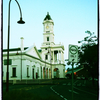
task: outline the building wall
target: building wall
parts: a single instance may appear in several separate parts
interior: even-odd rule
[[[52,73],[53,71],[52,75],[54,79],[54,69],[57,68],[58,68],[59,74],[59,78],[65,78],[65,65],[63,64],[56,64],[52,66]]]
[[[27,79],[27,80],[29,79],[33,79],[33,73],[32,71],[34,67],[34,79],[36,79],[36,72],[37,72],[39,77],[37,78],[40,79],[44,79],[43,76],[43,68],[47,69],[45,68],[47,68],[48,72],[47,70],[47,79],[50,79],[51,77],[50,71],[48,70],[51,70],[51,64],[49,63],[45,63],[45,61],[43,61],[33,58],[29,57],[25,55],[22,55],[22,61],[21,59],[21,55],[13,55],[15,56],[10,56],[9,59],[12,59],[12,65],[9,65],[9,80],[21,80],[21,60],[22,62],[22,80]],[[63,71],[65,67],[64,64],[59,64],[61,65],[57,64],[53,64],[52,67],[52,78],[54,78],[54,69],[55,67],[59,68],[59,73],[60,71],[59,78],[64,78]],[[3,64],[3,80],[6,80],[6,77],[7,65],[4,65],[4,61]],[[12,77],[12,69],[15,68],[16,68],[16,76],[18,77]],[[27,66],[29,69],[29,77],[27,77]],[[3,56],[3,60],[7,58],[6,56]]]

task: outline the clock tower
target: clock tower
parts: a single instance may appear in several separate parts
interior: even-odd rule
[[[43,21],[43,45],[54,45],[54,34],[53,29],[54,23],[52,19],[51,18],[51,17],[47,11],[47,14]]]

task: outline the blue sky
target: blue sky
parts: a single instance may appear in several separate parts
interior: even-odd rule
[[[16,0],[12,0],[10,8],[11,9],[10,12],[11,12],[10,16],[10,48],[13,48],[20,47],[20,41],[21,43],[20,37],[24,37],[24,45],[25,47],[33,45],[35,42],[37,49],[40,49],[41,45],[42,42],[43,44],[43,21],[48,11],[50,15],[54,22],[54,33],[55,37],[54,38],[54,42],[57,44],[59,44],[59,42],[63,43],[65,48],[64,54],[64,58],[67,59],[68,59],[68,46],[69,44],[78,45],[78,41],[83,39],[83,38],[88,35],[84,32],[87,30],[88,30],[95,33],[97,36],[97,24],[98,20],[97,15],[98,10],[97,9],[97,0],[23,0],[17,0],[19,3],[21,7],[23,19],[26,22],[23,25],[17,24],[18,19],[19,21],[20,16],[19,9],[17,3],[14,1]],[[7,47],[7,41],[8,23],[8,6],[9,0],[3,0],[3,48],[6,49]]]

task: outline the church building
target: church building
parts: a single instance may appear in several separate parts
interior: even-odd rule
[[[10,48],[9,51],[9,80],[13,80],[36,79],[43,79],[60,78],[65,78],[65,72],[64,55],[64,45],[60,43],[61,44],[55,44],[54,41],[54,33],[53,26],[54,28],[54,23],[49,14],[48,12],[47,14],[43,21],[43,42],[39,50],[36,48],[35,44],[30,47],[24,47],[24,39],[25,38],[21,37],[21,47],[19,48]],[[7,49],[3,49],[3,80],[6,80],[7,64]]]

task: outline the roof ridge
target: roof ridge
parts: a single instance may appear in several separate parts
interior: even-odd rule
[[[9,51],[14,51],[21,50],[21,48],[19,47],[17,48],[10,48]],[[9,49],[3,49],[3,51],[7,51]],[[29,47],[24,47],[24,49],[27,49]]]

